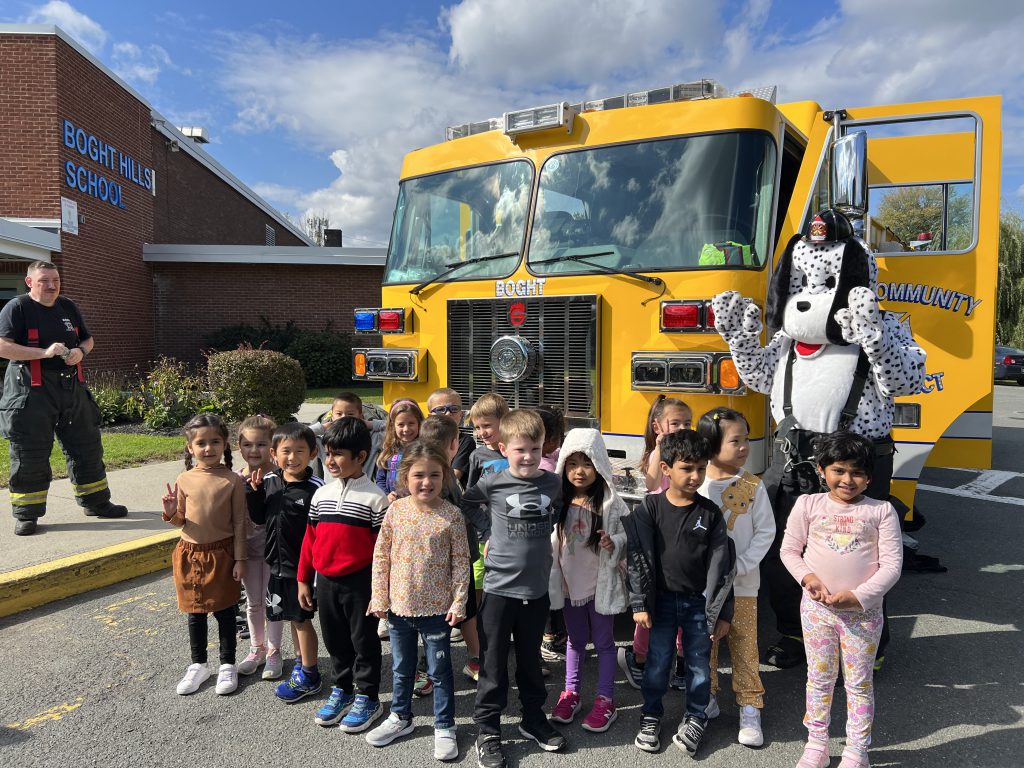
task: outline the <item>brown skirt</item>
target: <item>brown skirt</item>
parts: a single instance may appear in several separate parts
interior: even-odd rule
[[[179,610],[186,613],[213,613],[238,603],[240,599],[240,583],[233,578],[234,555],[233,538],[228,538],[208,544],[198,544],[179,540],[172,556],[172,566]]]

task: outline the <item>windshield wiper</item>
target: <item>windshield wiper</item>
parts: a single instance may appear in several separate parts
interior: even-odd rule
[[[516,251],[508,252],[478,257],[456,262],[445,264],[446,269],[436,275],[412,288],[409,293],[412,295],[417,295],[428,286],[438,280],[466,266],[479,263],[520,255],[520,251]]]
[[[600,251],[600,252],[581,254],[568,254],[552,258],[530,262],[530,266],[572,261],[578,262],[594,268],[602,270],[610,274],[616,274],[635,278],[657,286],[663,285],[663,280],[658,277],[653,277],[626,270],[620,269],[597,263],[587,261],[587,259],[611,255],[615,255],[616,251]]]

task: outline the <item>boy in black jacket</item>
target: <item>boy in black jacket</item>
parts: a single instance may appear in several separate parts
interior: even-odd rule
[[[702,740],[707,720],[705,711],[710,699],[710,653],[713,639],[727,635],[732,615],[732,579],[736,570],[723,515],[717,506],[697,493],[705,476],[710,453],[707,441],[691,429],[665,435],[661,443],[661,471],[669,480],[669,488],[661,494],[648,494],[632,514],[623,519],[627,540],[628,586],[635,623],[650,629],[649,650],[641,688],[643,698],[642,723],[634,744],[641,750],[655,752],[660,748],[659,731],[664,710],[662,699],[668,688],[670,672],[674,660],[677,629],[681,629],[686,671],[686,715],[672,741],[691,755],[695,754]]]

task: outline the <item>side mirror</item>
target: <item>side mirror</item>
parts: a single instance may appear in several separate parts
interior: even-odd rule
[[[849,217],[858,218],[864,216],[867,211],[867,137],[866,131],[858,131],[842,137],[834,142],[831,151],[831,168],[829,192],[832,206]]]

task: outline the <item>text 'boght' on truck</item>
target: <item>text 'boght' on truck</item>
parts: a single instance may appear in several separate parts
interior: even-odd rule
[[[722,339],[714,330],[709,299],[725,289],[765,298],[772,265],[792,235],[829,204],[829,190],[863,190],[867,215],[858,226],[879,258],[878,296],[883,308],[899,314],[928,353],[923,391],[897,400],[893,493],[912,506],[917,479],[925,465],[985,468],[991,463],[992,359],[996,301],[1001,133],[998,96],[831,110],[807,101],[775,105],[773,88],[729,96],[719,84],[706,80],[574,105],[564,103],[507,113],[501,118],[449,128],[446,142],[410,152],[404,160],[380,307],[356,311],[356,331],[382,335],[383,347],[354,350],[356,379],[384,382],[384,401],[408,396],[422,403],[436,386],[459,390],[467,407],[484,392],[499,391],[513,407],[554,406],[574,425],[601,428],[619,467],[637,465],[647,412],[657,392],[684,397],[696,416],[719,404],[741,410],[751,423],[751,472],[764,470],[772,431],[766,396],[745,391]],[[835,140],[860,132],[867,164],[836,164]]]

